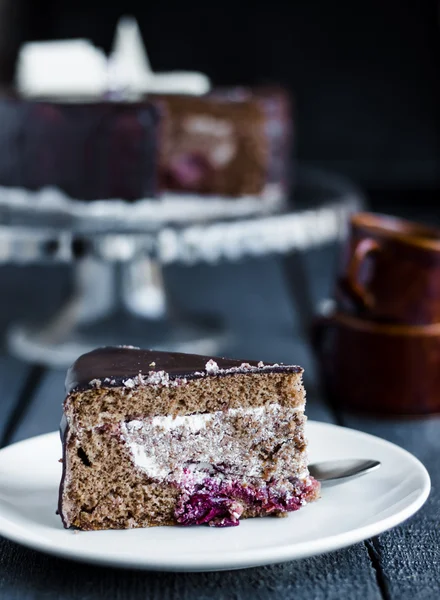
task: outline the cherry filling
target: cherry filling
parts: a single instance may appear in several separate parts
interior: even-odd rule
[[[208,159],[199,153],[192,152],[188,152],[173,158],[169,162],[165,176],[168,185],[184,188],[197,189],[201,185],[206,182],[206,179],[212,175],[212,167]]]
[[[275,482],[267,483],[264,487],[258,488],[238,482],[225,482],[207,478],[201,483],[195,485],[191,491],[184,491],[177,502],[175,510],[175,518],[180,525],[194,525],[207,524],[217,527],[238,526],[240,517],[245,508],[251,509],[255,515],[281,514],[297,510],[308,500],[314,497],[319,487],[319,483],[312,478],[305,482],[295,479],[290,482],[293,487],[289,492],[280,490],[280,486]]]
[[[243,511],[243,505],[239,502],[225,496],[211,494],[203,492],[196,492],[190,495],[186,494],[182,494],[175,509],[175,515],[177,522],[183,525],[196,525],[208,523],[211,526],[222,527],[239,525],[239,518]]]

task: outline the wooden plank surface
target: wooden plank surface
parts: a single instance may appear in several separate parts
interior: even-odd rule
[[[13,432],[14,427],[14,423],[19,421],[21,417],[21,412],[29,398],[26,397],[26,385],[27,379],[30,373],[30,368],[17,360],[6,356],[0,356],[0,445],[4,445],[10,442],[10,436]]]
[[[347,415],[342,415],[342,421],[344,425],[365,431],[386,439],[408,450],[420,459],[429,471],[432,483],[431,495],[424,507],[406,523],[380,536],[372,542],[371,550],[377,561],[385,594],[394,599],[413,598],[417,600],[432,600],[440,597],[440,455],[440,417],[417,420],[376,420]]]
[[[156,600],[378,600],[382,597],[375,581],[375,575],[363,544],[327,555],[289,563],[245,570],[210,573],[154,573],[112,569],[79,564],[43,555],[5,541],[0,541],[0,596],[12,600],[29,600],[37,598],[64,600],[94,599],[105,600],[113,599]]]

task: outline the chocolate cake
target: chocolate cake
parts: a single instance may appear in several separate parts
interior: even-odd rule
[[[319,484],[309,476],[307,468],[307,445],[304,433],[304,411],[305,399],[301,367],[240,361],[220,358],[143,350],[131,347],[106,347],[81,356],[68,371],[62,429],[63,451],[63,472],[60,490],[59,510],[64,526],[88,530],[143,527],[159,525],[190,525],[207,523],[212,526],[238,526],[240,518],[271,515],[282,516],[319,497]]]
[[[0,97],[0,185],[36,190],[46,187],[56,187],[75,200],[123,199],[129,201],[148,198],[158,198],[169,192],[221,197],[263,196],[274,201],[275,207],[286,191],[286,171],[289,158],[290,120],[287,97],[282,91],[252,91],[239,88],[226,88],[201,96],[179,95],[150,95],[135,102],[100,98],[87,102],[77,98],[72,101],[43,99],[25,99],[11,93],[3,93]]]
[[[282,89],[260,88],[251,89],[237,88],[215,89],[205,96],[173,95],[152,97],[153,102],[157,102],[164,107],[164,122],[162,142],[160,148],[159,172],[161,188],[169,190],[226,196],[235,196],[269,194],[281,197],[286,191],[291,132],[289,98]]]

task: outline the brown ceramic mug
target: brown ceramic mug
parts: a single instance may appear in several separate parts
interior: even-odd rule
[[[314,326],[313,345],[317,356],[324,388],[333,404],[346,410],[381,415],[426,415],[440,412],[440,324],[421,326],[410,326],[395,324],[379,324],[341,313],[334,312],[316,319]]]
[[[357,213],[351,217],[349,238],[342,255],[342,265],[335,296],[340,310],[371,320],[410,324],[428,324],[440,322],[440,230],[393,217],[370,213]]]

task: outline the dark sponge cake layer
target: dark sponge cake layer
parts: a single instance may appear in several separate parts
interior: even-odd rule
[[[86,428],[105,423],[115,423],[125,420],[162,415],[181,415],[211,412],[228,409],[265,406],[275,402],[281,405],[300,406],[304,400],[304,394],[301,382],[301,375],[294,373],[262,373],[253,376],[238,374],[225,377],[208,377],[191,380],[176,386],[148,385],[137,385],[133,387],[99,387],[71,393],[66,399],[64,406],[65,414],[72,426]]]
[[[64,478],[60,496],[59,512],[66,527],[75,527],[85,530],[107,529],[112,528],[116,529],[154,525],[167,525],[173,522],[173,509],[179,494],[179,490],[168,485],[165,491],[163,484],[147,478],[141,471],[133,468],[127,448],[120,441],[117,429],[103,428],[99,430],[74,433],[68,428],[65,433]]]
[[[123,528],[167,524],[192,524],[205,523],[218,526],[237,525],[240,517],[284,514],[317,497],[320,488],[308,474],[305,436],[304,395],[300,366],[268,365],[192,355],[153,352],[130,348],[107,348],[82,356],[70,370],[66,382],[68,393],[65,403],[64,456],[59,510],[65,525],[88,529]]]

